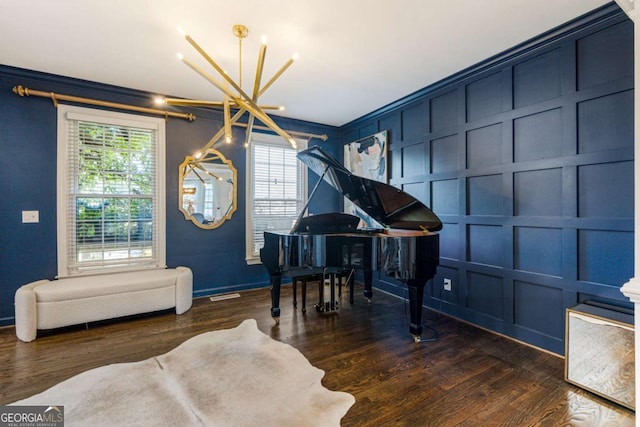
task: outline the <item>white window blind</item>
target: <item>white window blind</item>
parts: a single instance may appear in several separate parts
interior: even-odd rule
[[[264,135],[256,135],[250,149],[250,174],[248,179],[251,184],[250,196],[248,202],[250,217],[248,229],[247,260],[257,260],[260,250],[264,244],[264,231],[276,231],[289,232],[306,201],[307,191],[306,168],[296,157],[297,151],[280,138],[271,137]],[[305,149],[304,144],[298,143],[298,149]]]
[[[164,267],[164,122],[160,119],[94,110],[78,112],[75,108],[69,111],[63,111],[59,126],[63,126],[59,143],[59,193],[58,208],[59,276],[154,267]]]

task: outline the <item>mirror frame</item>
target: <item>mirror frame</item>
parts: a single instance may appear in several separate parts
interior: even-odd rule
[[[178,197],[178,209],[184,216],[185,220],[190,221],[198,227],[202,229],[209,230],[215,229],[221,226],[225,221],[229,220],[237,209],[237,171],[230,160],[226,159],[225,155],[214,149],[207,149],[199,161],[195,156],[186,156],[184,160],[178,167],[179,186]],[[231,170],[233,176],[232,195],[232,206],[225,216],[218,221],[210,224],[204,224],[200,222],[195,218],[183,207],[185,170],[187,169],[189,164],[196,161],[207,163],[224,164]]]

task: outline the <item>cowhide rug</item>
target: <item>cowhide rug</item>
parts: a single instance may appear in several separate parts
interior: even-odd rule
[[[250,319],[231,329],[209,332],[193,337],[166,354],[138,362],[109,365],[87,371],[62,382],[41,393],[17,402],[12,405],[53,405],[64,406],[65,426],[295,426],[339,426],[341,419],[356,401],[349,393],[331,391],[322,386],[321,380],[325,372],[314,367],[298,350],[289,345],[276,341],[259,331],[255,320]]]

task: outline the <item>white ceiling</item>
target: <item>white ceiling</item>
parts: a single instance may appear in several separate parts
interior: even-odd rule
[[[221,101],[221,92],[176,58],[176,52],[216,73],[175,30],[180,25],[236,80],[238,72],[238,40],[231,32],[232,24],[245,24],[251,32],[243,44],[243,89],[251,93],[261,36],[267,34],[268,42],[263,84],[297,51],[301,56],[259,100],[264,104],[283,104],[287,109],[282,116],[339,126],[505,50],[609,2],[604,0],[213,0],[0,0],[0,64],[46,72],[172,96]]]

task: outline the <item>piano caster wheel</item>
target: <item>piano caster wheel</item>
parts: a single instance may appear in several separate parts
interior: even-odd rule
[[[302,313],[306,313],[306,308],[302,308],[301,312],[302,310]]]
[[[413,335],[412,333],[412,338],[413,336],[414,343],[419,344],[421,341],[421,336],[419,335]]]
[[[366,298],[367,302],[369,305],[372,304],[372,299],[368,298]]]
[[[274,317],[275,324],[278,325],[279,325],[280,321],[280,318],[278,317]]]

